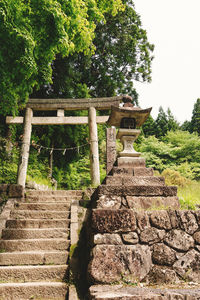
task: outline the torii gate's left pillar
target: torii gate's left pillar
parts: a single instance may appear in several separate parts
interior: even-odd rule
[[[30,144],[31,135],[32,127],[32,122],[33,112],[31,108],[26,108],[26,110],[24,120],[24,129],[22,145],[21,150],[19,163],[18,168],[17,183],[25,188],[26,177],[27,171],[29,154]]]

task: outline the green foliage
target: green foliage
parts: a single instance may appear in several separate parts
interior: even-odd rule
[[[1,42],[0,53],[0,79],[1,77],[0,86],[0,112],[5,115],[9,113],[16,114],[19,108],[24,105],[28,98],[34,87],[39,88],[40,85],[51,83],[52,71],[52,62],[55,58],[56,54],[60,53],[63,57],[76,52],[93,53],[95,48],[92,42],[94,38],[94,31],[96,27],[96,23],[104,21],[104,14],[109,13],[115,15],[123,6],[121,0],[114,1],[102,0],[98,1],[90,0],[85,1],[79,0],[72,0],[68,1],[58,0],[31,0],[27,1],[19,0],[2,0],[0,3],[0,38]]]
[[[156,125],[155,121],[151,115],[150,114],[148,118],[145,122],[142,127],[142,131],[143,131],[145,137],[156,135]]]
[[[16,183],[17,175],[17,164],[14,162],[11,163],[7,161],[1,161],[0,176],[0,183]]]
[[[16,183],[17,173],[17,168],[18,154],[19,154],[17,149],[14,146],[10,154],[6,151],[7,141],[5,138],[1,138],[0,136],[0,166],[1,164],[0,173],[0,183]]]
[[[139,143],[137,150],[143,153],[143,155],[146,159],[148,167],[152,167],[160,172],[168,168],[178,171],[184,176],[191,179],[200,179],[200,151],[199,153],[200,146],[200,139],[197,134],[191,134],[186,131],[169,131],[167,135],[160,140],[153,136],[147,138],[143,138],[140,145]]]
[[[118,13],[115,17],[110,13],[105,14],[105,18],[106,22],[101,22],[96,25],[94,42],[96,49],[93,55],[74,54],[64,58],[58,54],[52,66],[53,70],[52,80],[54,81],[49,85],[43,85],[39,91],[34,91],[32,97],[55,97],[78,98],[81,91],[81,97],[99,97],[112,96],[118,94],[130,94],[137,102],[137,94],[133,86],[133,79],[143,81],[150,81],[152,53],[154,47],[148,42],[146,32],[142,27],[140,18],[134,9],[132,1],[125,1],[125,10]]]
[[[165,169],[161,174],[165,179],[165,183],[170,186],[171,185],[175,185],[181,187],[183,187],[190,183],[190,180],[183,176],[177,171],[169,169]]]
[[[91,181],[90,178],[90,167],[89,158],[85,157],[83,157],[77,161],[73,161],[73,162],[67,165],[65,169],[58,168],[56,167],[54,168],[53,177],[57,180],[58,184],[58,188],[73,189],[83,189],[89,186]]]
[[[192,117],[190,125],[190,132],[197,132],[199,136],[200,134],[200,99],[199,97],[194,105],[193,111],[192,113]]]
[[[155,136],[158,138],[160,138],[166,135],[168,131],[174,131],[178,129],[179,127],[178,123],[177,122],[172,114],[170,109],[168,108],[166,114],[162,107],[161,108],[160,106],[159,111],[156,121],[155,119]]]

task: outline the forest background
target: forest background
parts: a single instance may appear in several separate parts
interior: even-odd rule
[[[134,81],[150,82],[154,46],[148,42],[147,34],[134,7],[134,1],[128,0],[109,1],[105,0],[96,1],[92,0],[83,1],[77,0],[66,1],[62,0],[30,0],[26,3],[22,0],[3,0],[0,4],[0,115],[0,183],[16,183],[17,168],[23,130],[21,125],[13,125],[8,127],[5,123],[6,115],[23,115],[23,108],[29,98],[70,98],[109,97],[122,94],[128,94],[133,97],[133,103],[139,106],[137,92],[134,87]],[[136,148],[146,159],[147,166],[154,168],[158,174],[165,176],[167,184],[176,184],[179,188],[179,195],[184,207],[192,207],[200,202],[200,136],[200,99],[197,99],[193,110],[192,118],[182,124],[178,123],[169,108],[166,113],[161,106],[156,119],[149,117],[142,129],[142,133],[137,142]],[[39,126],[33,127],[27,181],[33,181],[51,186],[52,182],[56,180],[58,188],[69,189],[77,189],[90,187],[88,126]],[[101,181],[106,175],[105,168],[105,137],[106,125],[98,125],[98,130],[101,172]],[[86,115],[86,111],[79,112],[64,112],[69,115]],[[120,151],[120,144],[116,145]]]

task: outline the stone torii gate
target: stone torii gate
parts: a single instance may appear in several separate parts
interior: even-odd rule
[[[32,125],[70,125],[87,124],[89,125],[90,143],[90,167],[91,181],[94,186],[100,184],[99,158],[98,143],[97,124],[103,124],[108,120],[108,116],[96,116],[96,110],[110,110],[112,105],[117,106],[118,107],[124,96],[117,96],[115,97],[96,98],[78,99],[30,99],[26,106],[25,117],[14,117],[6,116],[6,124],[24,124],[24,129],[22,145],[18,169],[17,183],[25,188],[25,185],[28,163],[31,134],[32,129]],[[88,110],[88,116],[84,117],[78,117],[72,116],[64,117],[64,110],[70,111],[75,110]],[[50,116],[46,117],[35,117],[33,111],[57,111],[57,116],[55,117]]]

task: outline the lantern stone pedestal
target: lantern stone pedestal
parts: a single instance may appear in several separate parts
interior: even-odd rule
[[[117,139],[121,139],[120,140],[123,145],[123,151],[119,153],[119,156],[122,157],[138,157],[142,154],[140,153],[135,151],[133,144],[138,137],[141,132],[140,130],[134,129],[122,129],[120,128],[117,135]]]
[[[134,149],[133,144],[136,140],[141,132],[140,130],[136,129],[124,129],[120,128],[116,137],[116,138],[120,140],[123,145],[123,151],[122,151],[118,154],[119,156],[117,159],[117,163],[119,167],[145,167],[145,160],[139,156],[142,154],[138,152]]]

